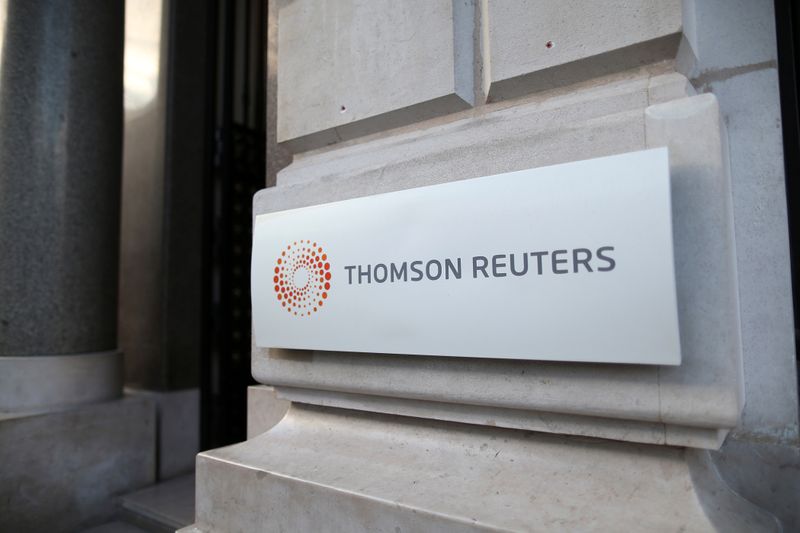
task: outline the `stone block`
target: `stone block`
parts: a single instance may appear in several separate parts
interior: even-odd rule
[[[156,465],[155,437],[156,427],[156,409],[153,400],[140,397],[126,397],[112,402],[86,405],[44,414],[3,415],[0,419],[0,457],[4,458],[0,476],[0,531],[34,531],[71,532],[102,523],[113,513],[113,498],[155,482]]]
[[[277,142],[289,141],[294,150],[304,150],[466,108],[473,100],[473,43],[474,9],[471,2],[453,2],[449,0],[374,0],[367,2],[352,0],[281,0],[278,5]]]
[[[639,445],[549,435],[353,412],[344,410],[292,406],[288,415],[274,428],[246,442],[198,455],[196,523],[186,531],[200,532],[235,531],[349,531],[354,532],[443,531],[779,531],[776,519],[733,493],[708,472],[707,452],[687,452],[673,447]]]
[[[621,2],[612,0],[589,2],[574,0],[553,2],[549,0],[485,0],[482,5],[483,45],[483,89],[492,101],[568,84],[639,65],[675,57],[680,37],[681,23],[681,0],[630,0]]]

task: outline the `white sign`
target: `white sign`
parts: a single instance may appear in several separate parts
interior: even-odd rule
[[[490,358],[680,365],[680,349],[673,256],[668,153],[662,148],[419,188],[256,216],[252,268],[252,299],[255,342],[259,347]]]

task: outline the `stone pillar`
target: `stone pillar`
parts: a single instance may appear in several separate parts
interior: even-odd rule
[[[508,360],[499,344],[497,356],[484,359],[283,349],[253,346],[253,378],[272,389],[253,389],[250,399],[251,437],[243,443],[201,453],[197,459],[196,524],[187,533],[261,529],[291,531],[524,531],[625,530],[760,531],[797,530],[797,402],[785,205],[771,7],[769,1],[732,7],[723,1],[635,0],[614,3],[547,0],[409,1],[273,0],[269,55],[277,68],[276,140],[295,157],[254,200],[254,216],[454,181],[659,147],[669,147],[676,280],[682,356],[679,367]],[[287,413],[275,424],[278,401],[291,402]],[[564,336],[579,333],[565,320]],[[494,327],[492,309],[487,309],[487,327]],[[539,238],[536,227],[528,229],[532,243]],[[409,222],[408,239],[420,226]]]
[[[117,348],[117,300],[120,180],[122,139],[122,87],[124,2],[110,0],[6,0],[0,1],[0,306],[0,456],[5,464],[0,475],[0,531],[79,531],[108,519],[114,509],[112,498],[153,482],[155,469],[155,407],[152,399],[122,396],[122,357]]]
[[[32,2],[9,0],[6,5],[2,62],[0,66],[0,251],[0,410],[14,410],[60,403],[79,403],[117,397],[121,391],[121,359],[117,353],[116,332],[119,212],[122,124],[123,3],[94,0]]]

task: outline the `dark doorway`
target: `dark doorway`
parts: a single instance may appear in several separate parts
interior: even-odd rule
[[[250,265],[252,230],[252,198],[255,192],[265,187],[266,116],[265,103],[265,56],[267,12],[267,0],[211,0],[212,11],[208,60],[214,67],[208,81],[211,124],[208,135],[211,146],[207,160],[208,178],[206,186],[205,324],[201,379],[201,448],[208,449],[244,440],[246,436],[246,404],[247,386],[254,383],[250,370],[251,330],[250,297]]]

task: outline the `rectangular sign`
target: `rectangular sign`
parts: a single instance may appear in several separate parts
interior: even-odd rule
[[[442,184],[256,216],[252,262],[252,302],[256,346],[320,350],[491,358],[677,365],[681,362],[673,255],[668,149],[662,148]]]

